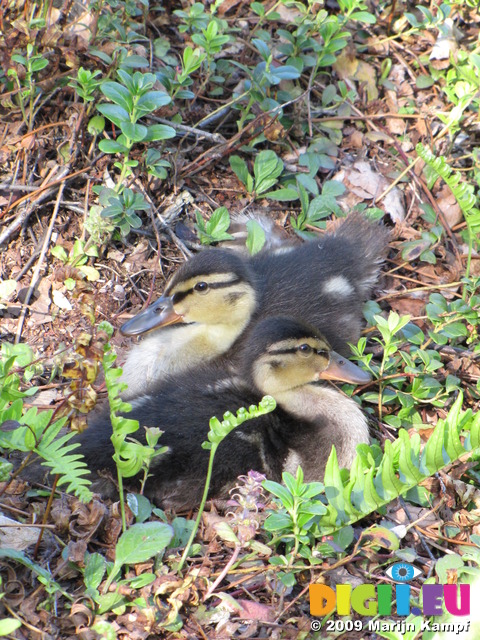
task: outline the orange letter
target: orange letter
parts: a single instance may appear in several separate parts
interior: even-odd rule
[[[309,586],[310,606],[310,614],[314,616],[325,616],[334,610],[336,598],[335,593],[331,588],[323,584],[312,584]]]

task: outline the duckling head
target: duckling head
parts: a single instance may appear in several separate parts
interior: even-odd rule
[[[257,303],[257,288],[254,275],[242,257],[228,250],[212,249],[198,254],[185,263],[174,275],[169,282],[162,297],[144,311],[133,318],[122,326],[121,330],[124,335],[136,335],[172,324],[181,323],[185,324],[218,325],[228,327],[229,333],[233,333],[233,339],[238,337],[250,320]]]
[[[249,358],[252,381],[260,392],[271,395],[280,402],[282,395],[321,380],[334,380],[358,384],[365,383],[371,379],[369,374],[333,350],[323,336],[315,328],[290,318],[278,317],[267,319],[258,323],[252,332],[244,366],[246,369]]]

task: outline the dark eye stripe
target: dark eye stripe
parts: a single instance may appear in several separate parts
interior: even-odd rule
[[[297,347],[291,347],[293,348],[277,349],[279,350],[269,351],[268,354],[271,355],[295,354],[302,351]],[[330,353],[324,349],[316,349],[312,346],[312,351],[318,355],[322,355],[328,358]]]
[[[297,348],[289,348],[287,349],[280,349],[272,351],[268,351],[268,355],[279,355],[295,353],[297,352]]]
[[[237,284],[242,281],[239,277],[227,282],[211,282],[205,281],[209,289],[216,289],[227,288]],[[175,304],[179,302],[194,292],[194,286],[189,289],[184,291],[180,291],[175,293],[171,296],[173,304]]]

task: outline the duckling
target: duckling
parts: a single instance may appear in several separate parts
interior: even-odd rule
[[[146,495],[165,508],[184,510],[197,506],[201,500],[209,455],[200,445],[207,437],[211,415],[221,418],[226,411],[236,412],[240,407],[258,403],[264,394],[272,395],[278,404],[275,411],[239,426],[220,444],[214,463],[210,497],[225,498],[238,476],[254,469],[278,481],[283,471],[294,472],[301,464],[307,481],[321,480],[331,448],[335,445],[340,466],[350,466],[357,444],[369,442],[367,421],[356,403],[334,388],[318,382],[333,379],[365,384],[370,378],[367,373],[334,351],[316,328],[286,317],[264,319],[255,325],[239,361],[239,375],[227,379],[220,358],[188,373],[178,374],[161,381],[153,392],[135,399],[127,416],[138,420],[141,426],[157,427],[164,431],[159,444],[168,446],[168,452],[159,458],[154,459],[146,486]],[[106,412],[92,418],[88,430],[80,435],[81,450],[91,471],[114,470],[112,458],[110,415]]]
[[[362,306],[376,281],[388,240],[386,228],[370,222],[360,214],[352,214],[340,225],[336,232],[298,246],[285,247],[249,258],[222,249],[211,249],[196,255],[177,271],[168,284],[162,297],[121,327],[123,335],[136,335],[151,332],[140,344],[131,350],[123,367],[123,379],[129,386],[123,396],[126,400],[144,392],[158,380],[169,374],[183,371],[228,352],[232,357],[248,337],[248,326],[257,320],[274,315],[293,314],[321,329],[334,348],[342,353],[347,353],[346,342],[356,342],[360,334],[362,319]]]

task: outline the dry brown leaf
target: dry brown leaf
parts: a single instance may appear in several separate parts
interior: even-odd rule
[[[264,622],[273,622],[276,616],[275,612],[272,607],[250,600],[241,599],[237,601],[241,606],[243,610],[239,613],[239,617],[250,620],[256,620]]]
[[[455,57],[458,47],[456,36],[456,30],[452,18],[447,18],[442,25],[442,29],[438,33],[438,37],[432,50],[430,55],[430,59],[434,68],[441,69],[449,67],[451,56]]]
[[[425,308],[427,301],[426,299],[420,299],[411,297],[406,295],[405,297],[395,297],[390,299],[389,303],[393,310],[402,315],[409,315],[413,317],[416,317],[424,315]]]
[[[386,119],[388,130],[394,135],[404,135],[406,127],[406,122],[401,118],[388,118]],[[398,114],[399,108],[397,96],[397,92],[394,90],[385,90],[385,96],[387,107],[388,112]]]
[[[294,6],[287,7],[284,3],[279,3],[279,6],[276,7],[276,11],[279,15],[280,19],[279,21],[283,22],[290,25],[295,23],[296,18],[302,15],[298,10],[294,8]]]
[[[358,68],[359,62],[355,55],[355,51],[351,48],[347,48],[338,56],[336,61],[333,66],[333,68],[337,73],[340,78],[352,86],[352,81]]]
[[[354,49],[350,48],[344,50],[338,57],[333,67],[341,79],[352,87],[352,80],[365,85],[368,99],[369,102],[378,99],[377,77],[375,68],[367,62],[356,58],[356,53]]]
[[[40,528],[36,527],[24,526],[20,523],[0,514],[0,548],[9,548],[21,551],[36,543],[40,534]]]
[[[52,321],[53,319],[49,312],[50,312],[51,303],[52,301],[50,297],[51,283],[50,278],[43,278],[40,282],[37,288],[37,292],[40,294],[37,299],[32,302],[29,320],[31,326],[41,325]]]
[[[463,220],[463,215],[460,207],[454,195],[448,186],[444,185],[442,189],[434,195],[435,197],[437,205],[444,215],[450,229]]]
[[[78,541],[70,541],[67,546],[68,551],[67,552],[68,556],[68,560],[75,563],[80,566],[84,566],[85,555],[87,548],[87,540],[80,540]]]
[[[390,184],[388,180],[372,167],[370,163],[364,160],[355,162],[351,167],[345,167],[335,176],[335,180],[342,182],[346,187],[346,195],[340,200],[343,207],[348,200],[348,206],[351,206],[351,196],[358,198],[357,203],[362,200],[368,200],[377,199],[386,189]],[[405,217],[405,210],[403,204],[403,193],[395,186],[378,204],[387,212],[395,223],[403,221]]]
[[[234,7],[244,2],[244,0],[223,0],[218,7],[218,15],[221,16],[225,15],[226,13]]]
[[[365,143],[364,140],[364,136],[362,132],[358,130],[355,130],[351,135],[348,141],[349,145],[353,148],[357,149],[361,149],[363,148]]]
[[[90,11],[87,11],[77,17],[76,22],[70,22],[64,29],[64,35],[66,39],[76,38],[78,40],[83,41],[83,45],[87,46],[90,42],[92,35],[92,23],[94,19],[94,12]]]

